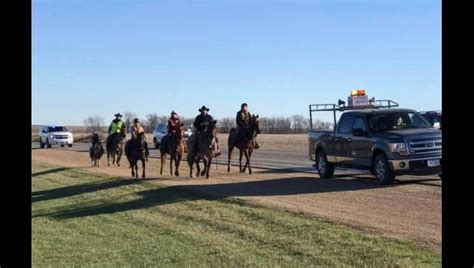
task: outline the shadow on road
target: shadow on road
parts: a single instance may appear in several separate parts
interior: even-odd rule
[[[109,189],[139,183],[139,180],[109,179],[103,181],[92,183],[85,184],[75,185],[48,190],[38,191],[32,193],[32,203],[36,202],[69,197],[86,193],[96,192],[97,191]]]
[[[63,171],[70,169],[71,168],[66,167],[63,167],[59,168],[49,169],[47,170],[34,173],[32,173],[32,177],[41,176],[39,175],[44,175],[48,174],[55,173]]]
[[[127,202],[87,206],[87,202],[85,202],[83,207],[71,206],[72,208],[45,215],[38,215],[34,216],[47,216],[59,219],[64,219],[113,213],[146,208],[172,203],[193,200],[213,200],[231,197],[268,196],[279,196],[305,194],[315,194],[333,192],[353,191],[371,189],[392,186],[382,186],[369,181],[365,178],[337,179],[332,180],[318,179],[303,177],[290,177],[286,178],[257,181],[230,183],[187,185],[173,186],[137,192],[138,198]],[[83,185],[77,185],[50,190],[35,198],[33,202],[57,198],[67,197],[84,193],[124,186],[134,183],[140,182],[142,180],[119,180]]]

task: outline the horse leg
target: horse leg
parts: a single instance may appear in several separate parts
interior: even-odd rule
[[[209,174],[211,167],[212,161],[212,157],[211,155],[208,159],[207,165],[206,168],[206,178],[208,179],[210,178],[210,174]]]
[[[173,154],[170,154],[170,175],[173,176],[173,164],[174,158]]]
[[[115,162],[117,162],[117,166],[120,166],[120,162],[119,164],[121,158],[122,152],[121,150],[120,150],[117,157],[117,161]]]
[[[245,150],[244,152],[246,159],[246,163],[244,169],[244,173],[245,171],[245,167],[247,167],[248,165],[249,173],[250,174],[252,174],[252,172],[250,164],[250,155],[248,150]]]
[[[179,166],[181,159],[181,155],[175,154],[175,170],[174,174],[177,178],[179,175]]]
[[[135,178],[138,178],[138,160],[136,161],[134,167],[135,165]]]
[[[203,175],[207,174],[207,159],[204,155],[202,159],[203,160],[204,168],[205,169],[201,171],[201,176],[205,176]]]
[[[188,159],[187,157],[188,166],[189,164],[190,173],[189,173],[191,178],[192,178],[194,177],[193,172],[193,168],[194,160],[190,161],[189,157]]]
[[[146,166],[145,159],[143,158],[141,159],[142,163],[142,170],[143,168],[142,174],[142,178],[145,178],[145,170]]]
[[[228,154],[228,163],[227,172],[230,172],[230,164],[232,153],[234,146],[229,145]]]
[[[135,172],[134,165],[133,163],[130,163],[131,171],[131,176],[134,177],[135,176]]]
[[[243,153],[242,149],[239,148],[240,152],[239,161],[239,172],[242,173],[242,161]]]
[[[110,154],[107,150],[107,163],[109,167],[110,165],[110,161],[109,160]]]
[[[163,167],[165,163],[165,156],[162,152],[161,154],[161,162],[160,175],[163,175]]]

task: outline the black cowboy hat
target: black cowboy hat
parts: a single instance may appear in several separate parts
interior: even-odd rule
[[[115,114],[115,117],[121,117],[123,116],[119,113]]]
[[[139,120],[138,118],[137,118],[135,118],[133,122],[135,123],[140,121]]]
[[[199,110],[199,112],[202,112],[204,110],[209,111],[209,107],[208,109],[204,104]]]
[[[241,106],[241,108],[245,106],[249,107],[248,106],[247,103],[242,103]]]
[[[171,115],[176,114],[178,114],[173,110],[171,113]]]

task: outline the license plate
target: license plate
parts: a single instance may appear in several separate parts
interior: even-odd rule
[[[440,165],[440,161],[439,159],[435,159],[433,160],[427,160],[427,166],[429,167],[433,167],[438,166]]]

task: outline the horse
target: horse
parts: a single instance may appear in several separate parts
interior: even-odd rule
[[[102,144],[99,139],[99,135],[97,133],[93,133],[92,138],[92,145],[89,150],[92,166],[92,167],[96,166],[100,167],[100,159],[104,153],[104,148]]]
[[[255,144],[255,140],[257,135],[261,133],[260,125],[259,116],[252,115],[251,119],[250,117],[249,127],[242,129],[242,135],[236,138],[237,132],[237,128],[232,128],[229,135],[228,142],[228,164],[227,171],[230,172],[230,163],[233,149],[236,147],[240,150],[239,164],[239,169],[240,173],[245,173],[247,166],[249,170],[249,174],[252,174],[252,168],[251,170],[250,160]],[[242,170],[242,156],[245,155],[246,162]]]
[[[117,164],[117,166],[120,166],[120,160],[123,153],[123,147],[124,145],[122,137],[123,133],[114,133],[110,135],[109,135],[106,142],[107,156],[107,162],[109,167],[110,165],[109,159],[111,156],[113,161],[112,164]],[[116,158],[117,155],[117,160]]]
[[[145,140],[145,134],[142,132],[138,134],[136,139],[132,139],[127,141],[125,145],[125,153],[128,160],[130,164],[130,168],[132,169],[131,173],[132,177],[134,176],[138,179],[138,166],[137,164],[139,160],[142,162],[142,178],[145,178],[145,170],[146,166],[144,146]]]
[[[179,127],[179,131],[175,134],[169,135],[164,136],[161,140],[160,147],[161,160],[161,164],[160,175],[163,175],[163,167],[165,163],[166,158],[166,154],[170,154],[170,175],[173,175],[173,160],[175,163],[175,171],[174,175],[179,177],[179,166],[183,155],[185,151],[186,147],[184,140],[184,124],[180,123]]]
[[[199,136],[195,137],[195,139],[198,139],[198,144],[197,148],[193,148],[195,147],[194,139],[189,139],[188,144],[187,162],[190,168],[190,177],[193,178],[193,165],[195,162],[197,169],[196,176],[205,175],[208,180],[210,177],[209,173],[212,160],[216,156],[217,146],[217,139],[216,137],[217,131],[216,127],[217,121],[215,120],[209,123],[211,124],[206,124],[204,129]],[[199,165],[199,160],[203,160],[204,164],[204,169],[202,172]]]

